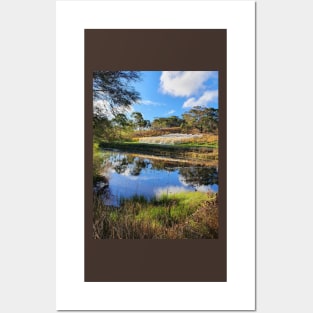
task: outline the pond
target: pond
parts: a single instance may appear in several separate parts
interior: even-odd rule
[[[162,194],[170,194],[185,191],[218,192],[218,168],[215,166],[206,166],[195,164],[191,164],[176,160],[158,158],[151,156],[140,156],[129,153],[114,151],[104,151],[103,156],[102,170],[101,175],[107,179],[109,184],[99,183],[94,184],[94,191],[100,194],[103,200],[106,205],[119,206],[120,200],[124,198],[129,198],[135,196],[143,196],[148,199],[154,198]]]

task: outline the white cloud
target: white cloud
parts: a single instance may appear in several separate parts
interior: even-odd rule
[[[185,101],[183,105],[183,108],[191,108],[197,106],[205,107],[208,103],[213,101],[217,99],[218,95],[218,90],[213,90],[215,91],[205,91],[201,97],[197,99],[193,97]]]
[[[98,114],[107,116],[109,119],[113,118],[113,116],[109,108],[109,105],[107,101],[105,100],[95,100],[97,101],[93,101],[93,114]]]
[[[133,107],[133,106],[128,107],[130,108],[125,109],[125,113],[126,112],[129,114],[133,113],[135,110]]]
[[[164,104],[149,100],[141,100],[138,104],[146,105],[157,106],[163,106]]]
[[[210,77],[214,74],[214,72],[206,71],[163,71],[160,78],[160,88],[161,92],[165,94],[169,94],[175,96],[188,97],[195,94],[204,87],[204,82]]]
[[[175,111],[176,110],[171,110],[169,111],[165,114],[169,115],[173,114]]]
[[[154,189],[154,194],[155,192],[156,197],[160,197],[165,194],[173,194],[182,192],[191,191],[181,186],[168,186],[166,187],[161,187]]]
[[[210,189],[211,191],[210,186],[200,185],[202,186],[197,186],[197,191],[204,192],[208,192]]]
[[[114,112],[113,111],[108,102],[109,101],[103,100],[95,100],[97,101],[93,101],[93,114],[98,114],[106,116],[108,119],[112,119],[114,118],[114,114],[113,113],[118,113],[131,114],[133,111],[134,113],[134,108],[131,106],[127,108],[123,107],[121,107],[115,108]]]

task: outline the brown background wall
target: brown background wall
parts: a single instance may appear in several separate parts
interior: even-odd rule
[[[118,281],[161,281],[165,282],[174,281],[185,282],[198,281],[227,281],[226,267],[227,263],[226,248],[226,80],[226,30],[93,30],[85,30],[85,278],[85,282]],[[214,70],[219,71],[219,111],[220,117],[219,132],[219,238],[214,240],[205,239],[197,240],[99,240],[92,239],[92,73],[96,70],[193,70],[203,71]]]

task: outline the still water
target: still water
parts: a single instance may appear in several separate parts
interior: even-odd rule
[[[103,154],[102,175],[108,179],[108,186],[102,189],[102,198],[105,204],[109,205],[118,206],[121,198],[129,198],[136,195],[141,195],[149,199],[156,197],[162,194],[170,194],[185,191],[198,191],[207,192],[209,191],[218,192],[218,168],[214,166],[202,166],[190,164],[169,160],[164,160],[151,157],[141,157],[122,152],[107,152]],[[95,190],[99,192],[99,186],[94,186]]]

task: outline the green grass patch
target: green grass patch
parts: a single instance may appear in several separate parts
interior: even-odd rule
[[[216,142],[205,143],[207,142],[193,143],[194,142],[185,143],[180,143],[176,144],[177,146],[184,147],[189,147],[193,148],[202,147],[214,148],[217,149],[218,147],[218,141],[214,141]]]
[[[94,199],[94,238],[107,239],[171,239],[204,238],[217,238],[218,232],[218,209],[215,203],[216,195],[199,192],[181,192],[176,194],[166,195],[165,194],[151,200],[148,200],[140,196],[136,196],[129,199],[122,199],[120,208],[114,208],[103,205],[99,198]],[[208,214],[202,213],[208,211]]]

